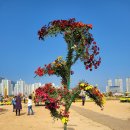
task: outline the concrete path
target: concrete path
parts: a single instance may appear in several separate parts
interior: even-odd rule
[[[94,121],[104,125],[112,129],[113,130],[130,130],[130,120],[123,120],[116,118],[106,115],[101,114],[90,110],[86,109],[76,106],[72,105],[71,108],[71,109],[75,111],[81,115]]]

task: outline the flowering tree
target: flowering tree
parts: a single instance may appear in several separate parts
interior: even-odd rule
[[[90,24],[84,24],[81,22],[77,22],[73,17],[72,19],[66,20],[55,20],[51,22],[46,26],[46,25],[41,28],[38,32],[39,38],[40,40],[44,40],[47,36],[57,36],[58,34],[62,34],[65,41],[66,41],[67,45],[67,49],[68,49],[66,57],[64,61],[61,56],[59,57],[53,62],[49,64],[42,67],[39,67],[35,72],[35,74],[39,76],[49,75],[55,75],[60,76],[62,80],[61,82],[64,87],[64,89],[59,89],[53,88],[51,84],[47,84],[41,88],[37,89],[36,92],[36,96],[42,98],[44,102],[45,100],[46,106],[49,110],[50,110],[53,117],[56,117],[61,119],[64,123],[64,129],[66,130],[67,128],[67,124],[69,109],[76,96],[80,93],[81,85],[86,91],[90,90],[88,94],[96,103],[96,99],[94,99],[94,89],[91,88],[93,87],[86,88],[90,85],[86,85],[86,83],[81,84],[81,82],[78,86],[78,87],[71,91],[69,90],[70,88],[70,76],[74,73],[71,69],[72,65],[74,65],[79,58],[84,64],[87,71],[89,69],[91,72],[93,68],[97,69],[101,62],[101,58],[99,57],[98,56],[99,52],[99,48],[94,40],[94,39],[88,30],[92,29],[92,25]],[[66,108],[62,111],[57,111],[61,104]],[[100,105],[98,106],[102,106],[102,98],[100,98]],[[102,97],[102,95],[98,94],[100,95],[95,95],[98,97]],[[100,93],[99,91],[96,93]]]

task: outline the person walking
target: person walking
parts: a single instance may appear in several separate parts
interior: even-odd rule
[[[30,115],[30,110],[32,115],[34,114],[32,107],[32,98],[31,94],[28,98],[28,115]]]
[[[0,97],[0,102],[3,102],[3,99],[1,94]]]
[[[82,106],[86,105],[85,104],[86,96],[86,91],[83,89],[82,89],[80,94],[82,101]]]
[[[23,97],[24,104],[26,104],[26,97]]]
[[[15,111],[16,101],[16,97],[13,97],[12,99],[13,111],[14,112]]]
[[[20,111],[22,108],[21,100],[20,93],[16,98],[16,107],[15,105],[16,111],[16,116],[19,115],[20,117]]]

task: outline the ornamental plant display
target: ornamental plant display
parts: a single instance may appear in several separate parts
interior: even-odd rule
[[[79,88],[75,88],[70,91],[66,88],[60,87],[62,88],[56,88],[50,83],[46,84],[44,86],[40,87],[35,90],[36,98],[36,102],[40,101],[38,100],[45,102],[45,107],[50,110],[51,116],[55,119],[61,119],[63,123],[64,121],[62,120],[66,119],[67,120],[66,122],[68,121],[69,115],[69,111],[65,110],[65,108],[69,108],[69,106],[71,103],[71,101],[73,97],[72,95],[76,94],[77,93],[78,95],[79,91],[80,93]],[[65,106],[68,105],[68,107]]]
[[[66,41],[67,45],[67,55],[65,59],[64,59],[60,56],[54,61],[51,63],[47,65],[38,68],[35,72],[36,76],[52,75],[56,75],[61,78],[61,82],[63,86],[62,88],[58,89],[54,88],[51,84],[47,84],[44,86],[36,90],[36,99],[39,99],[45,101],[46,108],[50,110],[52,116],[55,118],[61,119],[64,124],[64,130],[67,130],[67,123],[69,115],[69,109],[76,96],[79,95],[80,91],[82,87],[86,90],[88,96],[94,100],[101,108],[103,104],[102,99],[103,101],[103,99],[100,92],[97,93],[97,89],[93,87],[91,89],[87,89],[88,85],[88,84],[84,83],[80,83],[77,87],[72,90],[70,90],[70,76],[74,73],[71,69],[72,65],[74,65],[78,59],[80,59],[82,63],[83,62],[86,69],[92,71],[93,68],[97,69],[101,62],[101,58],[99,57],[98,56],[99,52],[99,48],[94,40],[93,36],[91,35],[89,31],[93,28],[91,24],[85,24],[81,22],[77,22],[74,18],[67,20],[55,20],[44,26],[38,31],[38,35],[40,40],[44,40],[47,36],[57,36],[58,34],[62,34],[65,41]],[[61,105],[62,107],[64,109],[61,109]]]
[[[101,107],[101,110],[103,110],[103,105],[105,102],[104,95],[96,88],[98,87],[95,87],[91,85],[90,85],[86,82],[80,82],[78,86],[80,86],[78,87],[86,91],[87,96],[89,96],[97,105]]]

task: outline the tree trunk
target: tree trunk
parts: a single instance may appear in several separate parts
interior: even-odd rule
[[[70,73],[67,80],[67,87],[69,91],[70,88]],[[69,69],[69,71],[70,71],[70,70]]]
[[[64,123],[64,130],[67,130],[67,123]]]

